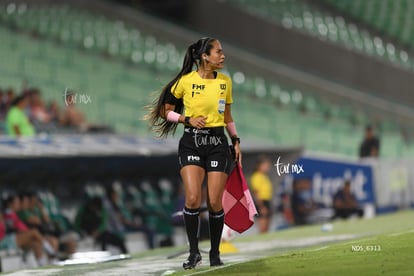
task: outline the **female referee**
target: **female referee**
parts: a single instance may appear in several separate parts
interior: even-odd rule
[[[188,47],[184,59],[182,68],[178,75],[166,85],[154,103],[149,119],[153,129],[159,133],[161,137],[175,132],[178,123],[184,124],[184,134],[180,140],[178,149],[180,172],[184,184],[185,194],[184,221],[189,243],[189,257],[183,264],[183,269],[193,269],[202,261],[198,246],[199,218],[199,213],[202,195],[202,183],[207,173],[207,191],[209,218],[209,228],[211,244],[211,249],[209,253],[210,266],[219,266],[223,264],[220,258],[219,248],[224,221],[224,212],[222,206],[222,197],[231,164],[229,146],[224,131],[225,127],[232,141],[235,161],[241,162],[240,140],[237,135],[235,124],[231,115],[232,91],[232,83],[229,77],[215,70],[223,69],[225,57],[220,42],[216,39],[207,37],[199,40]],[[197,70],[192,70],[194,64]]]

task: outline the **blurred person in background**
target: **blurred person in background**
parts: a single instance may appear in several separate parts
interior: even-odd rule
[[[47,109],[47,111],[50,116],[50,120],[54,125],[58,125],[60,121],[61,115],[62,117],[61,112],[58,104],[57,101],[52,101],[48,104]]]
[[[81,132],[98,133],[103,133],[101,132],[109,133],[113,133],[113,129],[109,126],[97,124],[92,124],[88,122],[84,113],[76,107],[77,99],[77,94],[71,91],[66,91],[64,97],[65,95],[65,103],[66,105],[62,113],[59,113],[59,122],[61,126],[71,128]],[[51,106],[56,110],[56,106]]]
[[[122,235],[125,239],[124,235],[126,231],[139,231],[143,232],[146,236],[146,240],[148,248],[153,249],[155,246],[155,242],[154,240],[155,236],[155,232],[151,229],[133,220],[131,215],[127,212],[126,208],[122,208],[118,191],[112,186],[108,186],[106,189],[106,197],[104,200],[104,206],[108,209],[109,219],[109,223],[115,231]]]
[[[56,131],[56,123],[55,125],[53,114],[49,112],[49,111],[46,107],[42,98],[40,90],[36,88],[26,89],[29,96],[29,117],[33,125],[38,133],[43,132],[49,133]]]
[[[97,243],[101,244],[101,248],[103,251],[107,250],[107,246],[110,245],[116,246],[124,254],[128,253],[125,242],[124,236],[120,233],[114,232],[108,224],[109,216],[108,211],[105,207],[102,198],[96,196],[88,199],[86,201],[79,209],[76,215],[75,220],[75,226],[78,231],[81,235],[85,233],[95,239]]]
[[[37,229],[40,233],[45,234],[51,234],[52,230],[49,224],[49,218],[45,211],[43,207],[33,199],[34,193],[28,192],[23,192],[19,194],[20,203],[20,207],[17,213],[19,217],[29,228],[33,228]]]
[[[48,255],[51,261],[55,258],[57,254],[58,244],[52,239],[48,239],[43,236],[37,229],[29,229],[27,225],[18,217],[17,212],[21,209],[20,198],[16,195],[10,195],[4,200],[2,205],[4,209],[3,214],[7,231],[17,233],[23,232],[27,235],[31,235],[32,239],[41,243],[43,248]]]
[[[307,179],[295,179],[293,183],[293,192],[291,196],[291,206],[294,218],[295,225],[302,225],[312,223],[311,219],[310,219],[312,215],[318,208],[317,204],[313,201],[312,197],[311,186],[311,182]]]
[[[272,207],[271,203],[273,195],[273,186],[268,174],[272,167],[272,163],[270,159],[264,156],[259,156],[258,160],[257,160],[255,169],[250,179],[251,187],[253,192],[256,205],[259,212],[259,216],[258,220],[259,226],[259,233],[266,233],[269,229],[272,213]]]
[[[52,243],[55,244],[55,243],[59,244],[59,249],[64,252],[63,259],[74,253],[76,249],[76,237],[68,235],[64,236],[65,233],[51,220],[47,211],[44,207],[42,202],[36,193],[32,192],[19,193],[19,197],[21,202],[21,207],[18,213],[19,218],[30,228],[36,229],[46,238]]]
[[[380,146],[380,142],[378,138],[379,137],[376,137],[372,128],[372,126],[368,125],[365,129],[365,135],[364,139],[361,144],[359,150],[359,154],[360,158],[371,157],[377,157],[379,156]]]
[[[153,129],[163,137],[174,133],[179,123],[184,124],[184,133],[179,143],[179,156],[180,172],[185,188],[185,196],[184,219],[189,245],[189,256],[183,264],[183,269],[193,269],[200,263],[202,258],[199,251],[198,241],[200,210],[202,195],[202,185],[207,174],[207,196],[209,216],[209,228],[211,249],[209,253],[210,266],[222,266],[219,249],[224,223],[224,211],[222,205],[222,198],[231,163],[231,159],[228,141],[224,130],[225,126],[235,149],[235,160],[241,163],[240,140],[237,135],[236,127],[231,114],[231,104],[233,103],[231,78],[217,71],[223,68],[225,57],[220,42],[216,39],[207,37],[199,40],[188,47],[184,59],[182,68],[176,77],[167,84],[154,102],[148,118]],[[197,70],[192,70],[194,65]]]
[[[333,218],[348,218],[354,215],[359,216],[357,217],[362,217],[364,212],[359,206],[356,197],[351,190],[351,182],[348,180],[346,180],[342,188],[337,191],[333,198],[333,206],[335,213]]]
[[[48,111],[45,107],[45,105],[41,96],[41,91],[36,88],[34,88],[29,90],[29,103],[30,115],[32,119],[38,122],[43,124],[47,124],[51,122],[52,118]]]
[[[60,118],[60,123],[62,126],[75,128],[83,132],[88,130],[89,126],[89,125],[86,120],[86,118],[83,112],[79,110],[76,106],[76,94],[73,94],[75,93],[69,91],[65,96],[65,101],[66,105]]]
[[[6,124],[7,132],[10,136],[15,137],[25,136],[28,137],[35,135],[35,130],[28,117],[25,112],[25,110],[28,105],[28,99],[27,94],[22,94],[14,99],[11,107],[8,111],[6,118]]]
[[[47,264],[47,260],[46,256],[43,251],[42,242],[37,235],[35,231],[31,231],[15,232],[8,230],[5,224],[5,222],[2,214],[0,212],[0,250],[6,249],[7,250],[13,250],[19,248],[23,250],[29,250],[33,251],[38,266],[43,266]]]
[[[312,191],[312,184],[310,180],[306,178],[298,178],[293,181],[293,192],[291,196],[291,209],[293,214],[295,225],[299,225],[320,223],[329,221],[333,217],[333,212],[332,208],[328,208],[314,201]]]

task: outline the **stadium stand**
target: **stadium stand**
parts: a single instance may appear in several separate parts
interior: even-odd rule
[[[413,69],[413,59],[409,52],[391,40],[376,34],[352,21],[346,19],[339,13],[335,13],[323,8],[315,2],[296,0],[289,1],[281,0],[267,0],[258,2],[250,0],[227,0],[227,2],[237,4],[242,8],[280,23],[285,27],[290,29],[293,28],[310,34],[333,43],[338,43],[346,47],[359,51],[377,58],[385,60],[407,68]],[[358,16],[367,15],[364,19],[371,23],[375,27],[391,28],[393,30],[398,30],[397,26],[387,23],[391,20],[386,18],[386,14],[391,14],[382,12],[388,9],[388,3],[394,2],[389,5],[397,9],[399,6],[398,1],[338,1],[332,0],[327,2],[340,9],[358,14]],[[401,24],[404,24],[404,17],[402,17]],[[409,33],[409,30],[405,31],[403,33]]]
[[[95,104],[85,105],[78,105],[86,114],[90,121],[112,125],[117,132],[144,135],[149,135],[145,122],[141,119],[146,112],[144,107],[150,102],[151,92],[156,90],[179,68],[183,50],[168,42],[161,42],[152,34],[128,25],[121,21],[108,19],[101,15],[96,15],[64,5],[46,5],[40,6],[13,3],[1,7],[0,19],[7,28],[1,27],[1,34],[8,42],[1,46],[11,53],[7,57],[9,66],[2,68],[3,83],[17,87],[21,84],[21,75],[30,85],[41,87],[45,97],[63,102],[61,96],[68,87],[79,93],[88,95]],[[276,81],[255,77],[229,68],[229,74],[233,77],[235,92],[242,95],[234,109],[235,114],[241,118],[240,130],[247,133],[244,136],[280,145],[305,145],[307,150],[351,156],[355,156],[357,145],[355,133],[361,133],[366,123],[377,124],[382,133],[383,139],[391,141],[382,153],[385,156],[394,156],[407,151],[399,149],[409,148],[401,139],[393,139],[388,137],[400,136],[398,126],[393,129],[387,129],[386,124],[367,114],[362,110],[354,111],[351,103],[347,105],[335,105],[315,95],[311,92],[283,86]],[[329,16],[302,1],[281,1],[276,11],[271,10],[275,1],[262,1],[260,5],[251,6],[252,1],[233,1],[246,8],[264,12],[270,12],[284,24],[298,15],[310,16],[316,29],[308,30],[323,36],[314,22]],[[343,24],[349,37],[353,27],[338,19],[340,23],[331,24]],[[341,36],[342,32],[338,32],[338,41],[346,41]],[[327,27],[328,22],[322,21],[323,26]],[[295,23],[306,29],[303,23]],[[391,122],[392,127],[398,122]]]
[[[391,38],[399,41],[411,48],[414,46],[414,38],[413,33],[412,20],[414,13],[414,3],[409,0],[399,0],[395,1],[391,0],[379,1],[371,0],[363,1],[357,0],[345,1],[323,0],[326,4],[348,16],[374,29]]]

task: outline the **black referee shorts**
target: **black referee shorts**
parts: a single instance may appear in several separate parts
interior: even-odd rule
[[[229,173],[231,165],[231,161],[229,145],[223,127],[206,128],[200,129],[189,127],[185,127],[183,135],[180,140],[178,153],[179,157],[179,163],[181,168],[187,165],[196,165],[204,168],[207,172],[214,171]]]

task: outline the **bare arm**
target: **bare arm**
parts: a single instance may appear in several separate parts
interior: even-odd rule
[[[191,117],[189,120],[190,125],[193,127],[199,128],[203,128],[205,125],[208,117],[207,116],[204,116],[200,117]],[[167,119],[169,111],[170,112],[174,112],[175,106],[176,105],[169,104],[165,104],[163,110],[161,110],[161,116],[165,119]],[[185,123],[185,116],[181,114],[179,118],[178,123]]]
[[[233,118],[231,112],[231,106],[230,104],[226,104],[224,112],[224,120],[226,124],[232,122],[233,122]]]
[[[162,118],[167,119],[168,113],[171,111],[173,111],[174,113],[175,105],[169,104],[164,104],[164,106],[161,110],[160,114]],[[182,114],[179,119],[179,123],[183,123],[185,118]]]
[[[226,104],[224,114],[224,120],[226,124],[233,122],[234,122],[233,119],[231,112],[231,106],[230,104]],[[242,156],[241,152],[240,145],[237,141],[233,146],[234,146],[235,154],[235,161],[238,161],[241,166],[242,160]]]

